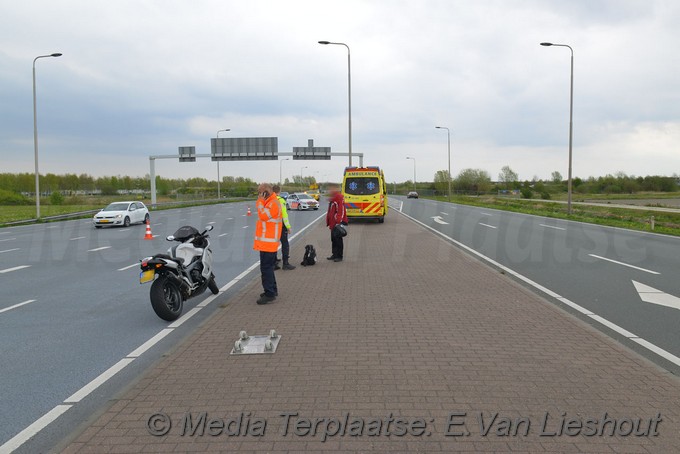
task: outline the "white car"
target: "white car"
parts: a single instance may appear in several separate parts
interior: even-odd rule
[[[319,202],[309,195],[305,193],[294,193],[289,195],[286,201],[287,209],[302,210],[306,210],[310,209],[319,210]]]
[[[147,208],[142,202],[127,201],[125,202],[115,202],[110,204],[94,216],[93,221],[94,226],[99,229],[103,226],[123,226],[127,227],[133,223],[146,223],[149,219],[149,212]]]

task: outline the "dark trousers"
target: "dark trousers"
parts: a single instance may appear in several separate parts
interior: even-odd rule
[[[336,258],[343,258],[344,245],[343,241],[343,237],[338,234],[336,229],[331,229],[332,256]]]
[[[262,284],[264,291],[267,296],[276,296],[278,293],[274,270],[276,262],[276,252],[266,252],[260,251],[260,267]]]
[[[281,244],[281,248],[282,254],[283,264],[289,263],[289,257],[290,251],[288,237],[289,230],[283,225],[283,228],[280,240]]]

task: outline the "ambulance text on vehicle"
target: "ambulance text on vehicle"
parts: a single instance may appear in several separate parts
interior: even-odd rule
[[[386,185],[384,175],[382,171],[379,167],[371,166],[366,167],[347,167],[344,173],[342,191],[345,202],[347,216],[351,218],[376,219],[381,223],[383,222],[388,210]]]

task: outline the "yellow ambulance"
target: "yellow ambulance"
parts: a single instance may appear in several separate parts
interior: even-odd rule
[[[379,167],[373,166],[365,167],[346,167],[343,178],[342,191],[345,203],[347,218],[377,219],[379,223],[383,223],[388,210],[387,189],[383,171]]]

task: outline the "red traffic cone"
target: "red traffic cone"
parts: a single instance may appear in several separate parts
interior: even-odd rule
[[[247,214],[245,215],[249,216],[252,216],[251,210],[249,206],[247,208]]]
[[[146,226],[146,231],[145,235],[143,239],[146,240],[152,240],[153,238],[153,237],[150,226],[150,223],[147,219]]]

